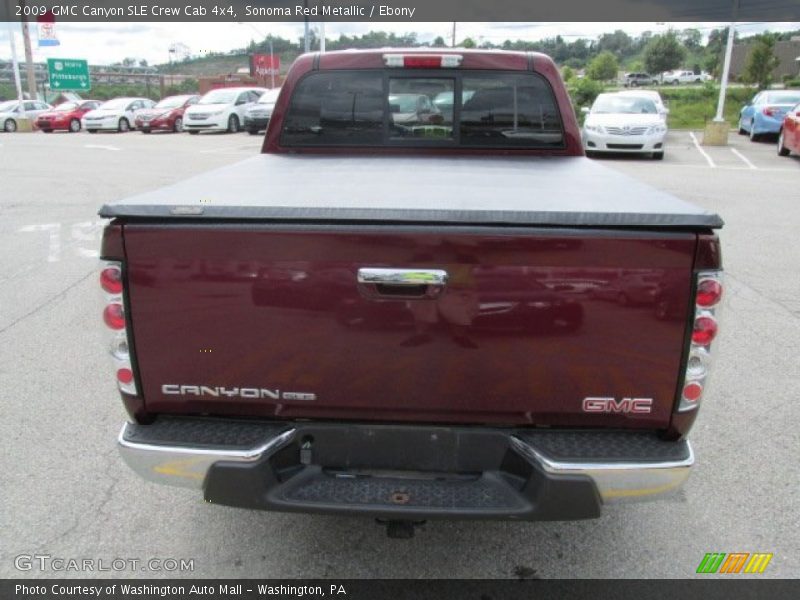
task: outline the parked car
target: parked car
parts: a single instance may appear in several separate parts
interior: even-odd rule
[[[111,220],[103,232],[101,284],[107,293],[103,316],[113,342],[114,378],[130,417],[117,436],[121,455],[131,468],[151,482],[192,488],[212,506],[379,517],[391,535],[412,535],[415,521],[430,519],[568,520],[599,517],[606,503],[657,498],[681,488],[695,459],[687,434],[707,396],[706,385],[722,293],[718,216],[583,157],[578,124],[566,89],[553,60],[538,53],[423,48],[347,51],[300,55],[290,69],[259,155],[163,188],[103,205],[99,215]],[[431,79],[477,90],[463,108],[457,93],[452,126],[440,138],[398,137],[387,125],[394,114],[385,82],[401,78],[404,93],[434,97]],[[628,275],[656,281],[672,274],[682,282],[675,291],[676,320],[657,321],[649,311],[584,300],[574,287]],[[651,126],[661,125],[652,100],[615,96]],[[144,485],[130,495],[150,493]]]
[[[18,119],[24,116],[32,121],[35,125],[36,119],[39,115],[52,109],[52,106],[44,102],[33,100],[24,100],[21,108],[18,100],[10,100],[0,104],[0,124],[4,132],[15,132],[18,127]]]
[[[655,104],[659,114],[664,122],[666,122],[669,110],[665,105],[659,92],[654,90],[638,90],[624,90],[616,93],[623,95],[626,95],[636,97],[643,97],[651,99]]]
[[[177,132],[183,131],[183,120],[185,109],[192,105],[196,104],[200,97],[199,95],[177,95],[164,98],[153,107],[139,110],[135,113],[135,125],[143,134],[148,134],[155,130]]]
[[[800,90],[771,90],[761,92],[755,95],[751,102],[741,109],[738,127],[740,135],[749,135],[751,141],[756,141],[762,136],[768,134],[779,134],[786,113],[800,101]]]
[[[185,130],[192,134],[196,134],[202,131],[227,131],[233,133],[240,131],[241,125],[244,121],[246,110],[254,105],[267,90],[263,88],[251,87],[231,87],[211,90],[207,93],[194,105],[186,109],[183,124]]]
[[[443,121],[446,123],[452,122],[453,114],[454,93],[451,91],[437,93],[433,100],[433,104],[443,117]],[[463,90],[461,95],[462,99],[462,105],[470,99],[475,93],[473,90]]]
[[[615,152],[650,154],[653,159],[663,159],[665,139],[667,134],[667,128],[654,102],[650,98],[620,93],[603,93],[598,96],[590,109],[582,109],[587,115],[584,122],[582,137],[586,155],[591,157],[598,153]]]
[[[440,112],[428,96],[424,94],[402,93],[389,95],[388,99],[391,118],[391,123],[395,125],[407,126],[437,124],[442,123],[444,120]]]
[[[649,74],[641,72],[625,73],[622,84],[626,87],[636,87],[658,85],[658,80]]]
[[[244,128],[249,134],[254,135],[267,128],[270,119],[277,99],[280,92],[280,88],[276,88],[267,91],[259,98],[258,102],[251,106],[245,111],[244,122]]]
[[[660,79],[663,84],[670,84],[674,85],[695,83],[697,84],[713,80],[712,76],[703,72],[699,73],[695,73],[691,70],[675,70],[673,71],[668,71],[661,74]]]
[[[100,130],[126,132],[135,126],[135,114],[137,110],[152,108],[156,103],[148,98],[136,97],[120,97],[105,102],[97,108],[86,113],[82,119],[82,126],[90,133],[95,133]]]
[[[797,104],[785,114],[782,126],[779,132],[777,151],[780,156],[788,156],[792,151],[800,155],[800,104]]]
[[[39,114],[36,120],[36,127],[46,133],[50,133],[55,130],[65,130],[73,133],[81,131],[81,119],[88,112],[95,109],[101,105],[101,102],[96,100],[83,100],[81,101],[68,101],[58,105],[51,110]]]

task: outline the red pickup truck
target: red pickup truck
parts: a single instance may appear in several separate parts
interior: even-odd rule
[[[102,242],[102,285],[109,297],[103,318],[114,334],[112,349],[119,388],[130,418],[117,438],[123,458],[135,471],[150,481],[195,488],[211,503],[267,510],[370,515],[388,522],[390,535],[411,535],[414,522],[430,518],[577,519],[597,517],[604,503],[664,496],[682,485],[695,459],[686,437],[703,400],[722,292],[719,217],[583,157],[575,115],[557,67],[539,53],[400,49],[303,54],[290,68],[259,155],[168,187],[103,206],[99,215],[111,219]]]

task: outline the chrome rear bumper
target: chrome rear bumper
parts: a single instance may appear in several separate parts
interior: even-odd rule
[[[593,481],[604,504],[627,501],[646,500],[672,493],[681,487],[688,477],[695,460],[693,451],[689,442],[685,442],[688,449],[688,455],[685,459],[654,462],[565,462],[548,458],[531,446],[512,435],[511,444],[524,456],[539,463],[545,471],[554,475],[586,475]]]
[[[695,459],[688,441],[666,442],[652,432],[597,431],[511,430],[475,427],[377,425],[337,423],[288,423],[178,417],[160,419],[153,425],[125,424],[118,437],[119,450],[126,463],[143,478],[157,483],[203,490],[206,499],[214,503],[269,510],[375,515],[394,519],[413,514],[415,518],[489,518],[565,520],[597,517],[603,504],[659,498],[677,491],[686,480]]]

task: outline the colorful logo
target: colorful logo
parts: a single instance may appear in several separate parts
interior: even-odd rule
[[[698,567],[696,572],[704,574],[732,574],[747,573],[758,574],[763,573],[773,557],[773,553],[706,553]]]

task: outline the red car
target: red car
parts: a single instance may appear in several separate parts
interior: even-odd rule
[[[790,110],[785,115],[779,134],[777,151],[780,156],[788,156],[792,151],[800,155],[800,104],[797,104]]]
[[[95,109],[102,103],[95,100],[83,100],[81,101],[71,101],[60,104],[53,109],[43,113],[38,116],[35,122],[36,127],[40,129],[46,133],[50,133],[54,130],[66,130],[73,133],[81,131],[81,119],[85,113]]]
[[[155,107],[137,112],[135,119],[136,128],[143,133],[148,134],[155,130],[178,132],[183,132],[183,116],[186,108],[196,103],[199,99],[200,95],[179,95],[165,98],[158,102]]]

